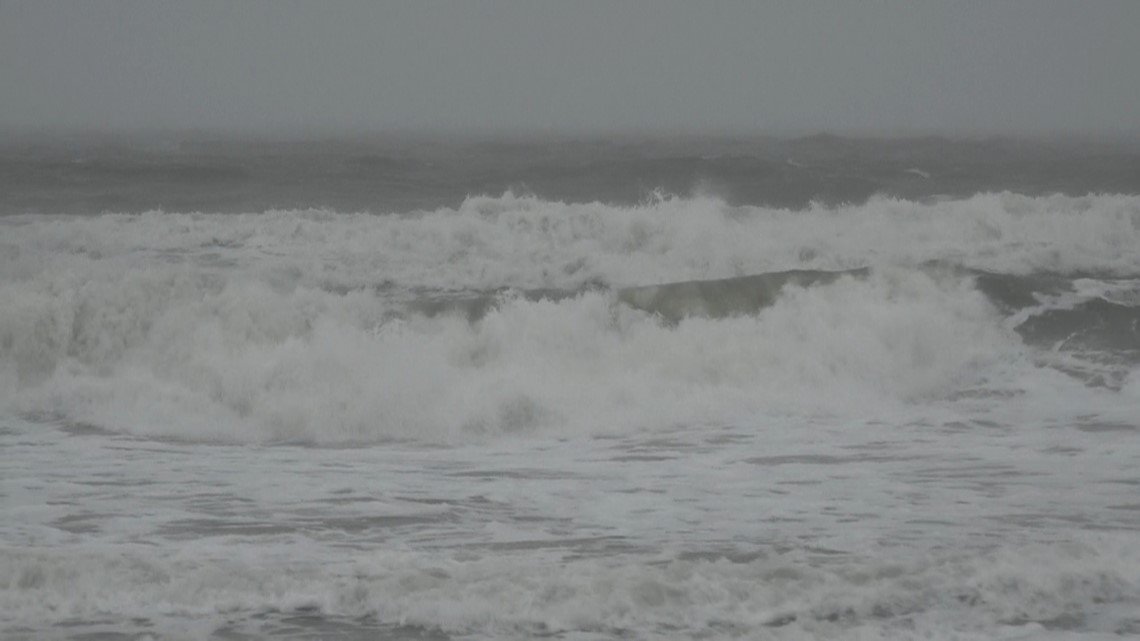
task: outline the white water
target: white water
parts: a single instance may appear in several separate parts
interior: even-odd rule
[[[10,422],[4,437],[7,518],[0,530],[0,605],[10,638],[67,638],[67,629],[44,627],[51,622],[70,622],[74,630],[156,631],[161,638],[200,638],[221,630],[294,638],[365,638],[371,622],[439,630],[464,638],[528,638],[544,633],[576,638],[853,638],[1093,638],[1122,630],[1140,631],[1136,430],[1100,431],[1067,423],[1018,420],[1012,407],[1004,425],[949,411],[929,412],[912,422],[770,419],[724,428],[688,428],[661,435],[558,442],[535,438],[441,449],[396,446],[345,449],[221,447],[138,440]],[[361,636],[335,636],[338,621]]]
[[[668,200],[634,209],[552,203],[509,196],[471,199],[459,211],[380,217],[312,212],[273,212],[261,215],[173,215],[5,219],[0,318],[0,400],[12,411],[90,423],[106,429],[197,440],[344,442],[413,439],[449,442],[488,432],[607,433],[729,421],[762,413],[863,413],[917,400],[938,400],[978,385],[1018,390],[1026,377],[1052,394],[1054,384],[966,278],[920,274],[914,268],[934,260],[1007,272],[1036,269],[1140,273],[1140,200],[1126,197],[1048,198],[990,195],[929,205],[878,200],[859,207],[801,212],[729,208],[714,200]],[[495,311],[473,324],[454,317],[402,317],[401,300],[443,290],[536,286],[571,288],[592,280],[633,285],[793,268],[834,268],[872,265],[873,277],[787,291],[773,306],[752,317],[688,320],[675,327],[616,303],[609,293],[588,293],[557,302],[504,298]]]
[[[857,207],[795,211],[727,207],[714,199],[669,199],[635,208],[551,203],[524,197],[472,198],[458,210],[393,216],[300,212],[230,215],[168,214],[0,218],[0,635],[9,638],[204,638],[361,638],[445,634],[458,638],[934,638],[1098,638],[1140,633],[1139,373],[1124,371],[1117,386],[1097,387],[1067,373],[1069,355],[1026,344],[967,274],[921,267],[932,262],[1009,274],[1085,272],[1074,293],[1042,300],[1025,314],[1070,308],[1091,297],[1130,302],[1134,286],[1102,279],[1140,274],[1140,198],[1121,196],[1029,198],[1005,194],[928,204],[878,199]],[[621,304],[612,289],[595,288],[553,301],[510,294],[479,319],[409,313],[408,301],[510,288],[642,285],[793,269],[864,268],[871,274],[786,290],[757,314],[669,322]]]
[[[154,263],[229,268],[279,284],[343,288],[381,286],[463,289],[573,287],[595,280],[620,286],[746,275],[794,268],[829,269],[942,261],[1000,273],[1087,272],[1127,275],[1140,274],[1140,198],[1124,195],[1028,197],[1011,194],[980,194],[969,199],[925,204],[893,199],[873,199],[864,205],[796,211],[753,207],[729,207],[716,198],[665,199],[630,208],[598,204],[567,204],[508,194],[498,198],[471,197],[458,209],[397,215],[341,214],[325,211],[279,211],[234,215],[152,213],[85,217],[8,217],[1,220],[0,262],[6,280],[48,272],[87,272],[98,264],[116,273]]]
[[[755,317],[686,320],[675,327],[616,303],[610,294],[590,293],[559,302],[508,300],[475,324],[450,316],[383,321],[383,303],[363,293],[343,295],[302,288],[283,293],[259,282],[212,284],[180,276],[145,274],[114,283],[85,282],[74,299],[36,300],[27,309],[6,309],[4,335],[12,337],[7,376],[11,407],[28,414],[57,414],[112,430],[196,440],[344,442],[409,439],[447,442],[492,433],[533,430],[555,435],[610,433],[729,421],[758,414],[835,413],[859,416],[922,399],[934,400],[981,383],[996,370],[1033,366],[1013,333],[1003,329],[982,296],[962,282],[939,283],[919,272],[898,272],[866,281],[844,280],[828,286],[795,290]]]

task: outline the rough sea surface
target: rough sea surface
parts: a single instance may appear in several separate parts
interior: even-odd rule
[[[0,639],[116,641],[131,639],[564,639],[1035,639],[1085,641],[1140,636],[1140,150],[1122,145],[999,140],[857,140],[820,136],[802,139],[456,141],[406,139],[296,143],[202,139],[10,139],[0,147]]]

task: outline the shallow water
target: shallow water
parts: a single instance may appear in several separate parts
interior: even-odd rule
[[[984,638],[1055,631],[1073,635],[1140,632],[1140,503],[1140,424],[1016,421],[1017,407],[994,411],[983,421],[951,405],[899,422],[790,418],[747,425],[695,427],[660,433],[574,440],[526,439],[452,447],[393,445],[335,448],[180,443],[109,434],[97,430],[6,419],[2,438],[5,514],[0,562],[7,585],[1,594],[5,638],[189,638],[212,635],[217,638],[617,638],[850,636],[964,635]]]

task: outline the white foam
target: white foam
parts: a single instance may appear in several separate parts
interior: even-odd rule
[[[253,552],[215,562],[199,544],[161,554],[139,548],[74,551],[63,549],[0,549],[0,609],[9,623],[35,624],[64,617],[82,620],[145,618],[168,625],[170,620],[198,620],[208,628],[233,615],[304,609],[331,617],[375,617],[379,620],[480,638],[539,634],[613,634],[630,629],[647,638],[668,638],[678,630],[719,638],[762,631],[776,638],[899,638],[988,638],[1043,630],[1039,623],[1134,604],[1140,599],[1139,564],[1133,538],[1098,536],[1081,543],[1006,547],[975,555],[938,554],[899,558],[837,559],[822,564],[797,551],[744,562],[643,558],[562,560],[546,553],[520,552],[490,556],[377,550],[334,565],[289,561],[270,552]]]
[[[272,211],[258,214],[218,215],[162,213],[61,218],[26,216],[1,219],[5,239],[0,264],[5,280],[61,270],[85,271],[94,264],[115,263],[120,270],[154,261],[210,267],[235,267],[286,283],[347,288],[391,283],[398,286],[455,289],[573,287],[598,280],[621,286],[728,277],[791,269],[842,269],[871,265],[943,261],[1003,273],[1083,271],[1124,275],[1140,274],[1140,197],[1119,195],[1028,197],[1011,194],[983,194],[962,200],[927,203],[875,198],[863,205],[795,211],[754,207],[730,207],[716,198],[664,198],[636,207],[551,202],[509,193],[500,197],[471,197],[459,209],[380,216],[313,211]]]
[[[1073,284],[1077,294],[1087,299],[1098,298],[1117,305],[1132,307],[1140,307],[1140,281],[1132,279],[1128,280],[1107,282],[1093,279],[1076,279]]]
[[[1000,193],[932,204],[880,199],[858,206],[798,211],[729,207],[715,198],[663,199],[637,207],[557,203],[509,195],[468,199],[459,209],[391,216],[290,211],[232,215],[170,214],[4,218],[0,271],[0,409],[56,414],[118,430],[191,439],[345,441],[413,438],[440,442],[499,432],[598,433],[739,420],[761,413],[883,411],[918,399],[943,398],[974,384],[1003,385],[988,369],[1003,361],[1032,369],[1019,340],[964,278],[927,276],[907,267],[935,260],[1008,272],[1079,269],[1121,273],[1140,272],[1140,197],[1114,196],[1031,198]],[[775,305],[752,317],[688,320],[674,327],[618,304],[607,293],[589,293],[557,302],[509,300],[474,325],[455,318],[411,317],[401,325],[390,322],[396,299],[424,291],[526,287],[573,288],[592,281],[636,285],[798,268],[821,269],[873,265],[875,276],[785,292]]]
[[[980,380],[992,363],[1022,358],[1019,340],[1001,325],[983,296],[964,279],[937,279],[919,272],[886,270],[866,281],[847,277],[829,285],[789,290],[771,307],[754,316],[719,319],[690,318],[675,326],[619,304],[611,293],[588,293],[557,302],[508,298],[478,322],[447,316],[385,321],[385,302],[366,292],[337,293],[301,287],[285,290],[236,274],[228,279],[154,267],[113,279],[92,275],[5,284],[4,296],[15,303],[0,310],[4,402],[21,412],[52,413],[112,429],[190,439],[338,442],[412,438],[445,441],[502,432],[606,433],[735,420],[761,413],[878,411],[912,401],[943,397]]]

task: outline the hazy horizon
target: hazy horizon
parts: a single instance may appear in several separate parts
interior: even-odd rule
[[[824,132],[848,136],[1051,136],[1103,139],[1140,137],[1140,45],[1132,33],[1140,20],[1140,4],[1120,1],[1083,4],[1037,0],[968,5],[927,2],[736,4],[699,7],[677,2],[633,2],[610,6],[486,1],[441,6],[346,2],[329,7],[295,3],[150,3],[98,0],[84,3],[0,2],[0,85],[7,88],[0,109],[0,132],[10,135],[51,132],[123,133],[192,132],[289,138],[338,135],[606,136],[611,135],[772,135],[784,137]]]

